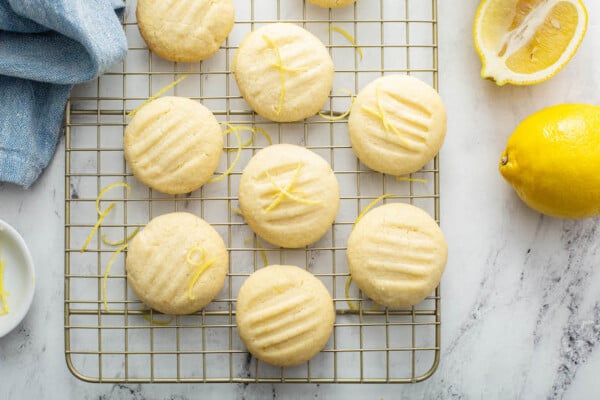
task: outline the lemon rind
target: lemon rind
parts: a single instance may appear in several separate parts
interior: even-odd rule
[[[583,23],[579,23],[573,37],[578,40],[572,40],[559,59],[553,64],[542,70],[532,74],[523,74],[510,71],[503,61],[494,56],[490,56],[490,51],[485,49],[481,44],[479,40],[479,35],[482,21],[481,17],[492,0],[483,0],[480,4],[476,13],[473,29],[473,37],[475,49],[482,61],[482,66],[480,74],[483,79],[488,79],[494,81],[498,86],[502,86],[506,84],[519,85],[517,86],[531,85],[544,82],[550,79],[562,71],[576,54],[584,38],[587,31],[588,23],[589,19],[587,9],[581,0],[557,0],[556,3],[563,2],[568,2],[573,5],[578,9],[579,15],[583,16]],[[496,59],[496,63],[491,61]]]

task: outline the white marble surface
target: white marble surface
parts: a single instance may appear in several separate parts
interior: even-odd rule
[[[343,398],[389,399],[406,398],[448,399],[571,399],[596,398],[600,393],[600,349],[600,274],[598,270],[600,239],[597,220],[565,221],[543,217],[524,206],[497,172],[497,160],[510,133],[521,119],[542,107],[563,102],[600,103],[599,80],[600,59],[596,39],[600,33],[600,2],[586,1],[591,21],[587,36],[578,54],[565,70],[549,82],[529,88],[500,87],[479,78],[480,62],[472,47],[471,26],[478,0],[440,1],[440,74],[441,92],[447,103],[449,115],[448,138],[442,152],[442,224],[450,245],[450,259],[443,283],[442,360],[437,373],[424,383],[410,385],[224,385],[220,384],[128,385],[89,384],[78,381],[68,372],[64,358],[63,313],[63,287],[64,159],[62,143],[53,162],[38,183],[27,192],[10,185],[0,185],[0,217],[15,226],[29,243],[37,269],[37,290],[32,309],[25,320],[14,332],[0,340],[0,399],[42,398],[47,399],[77,399],[314,398],[326,399]]]

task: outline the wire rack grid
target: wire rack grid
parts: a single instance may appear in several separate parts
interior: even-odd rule
[[[401,180],[371,171],[358,162],[350,147],[346,121],[328,121],[317,116],[298,123],[279,124],[260,118],[250,110],[241,97],[229,68],[235,51],[246,34],[264,24],[280,21],[297,23],[316,34],[330,50],[336,69],[334,88],[327,107],[331,110],[347,111],[352,98],[338,89],[349,89],[356,93],[369,82],[384,74],[407,73],[418,77],[437,88],[437,0],[360,0],[352,6],[339,9],[321,9],[302,0],[236,0],[236,22],[230,37],[215,56],[201,63],[187,64],[166,62],[150,52],[141,38],[135,22],[135,1],[129,0],[122,23],[130,44],[126,60],[96,81],[76,87],[68,105],[66,118],[65,287],[65,348],[68,367],[78,379],[94,382],[315,382],[407,383],[421,381],[433,375],[440,358],[440,288],[418,306],[402,309],[378,309],[353,286],[347,298],[344,288],[348,272],[345,255],[346,242],[360,209],[385,192],[395,196],[384,201],[406,201],[427,210],[439,223],[439,164],[437,158],[413,176],[421,180]],[[123,131],[129,120],[126,114],[185,73],[187,78],[167,93],[197,99],[213,111],[220,121],[262,127],[271,134],[275,143],[301,144],[329,160],[340,183],[341,202],[339,215],[329,232],[317,243],[304,249],[284,250],[261,242],[233,210],[237,205],[237,188],[243,167],[256,151],[269,144],[262,138],[243,150],[240,161],[227,178],[185,195],[169,196],[150,190],[135,179],[124,161],[122,147]],[[105,267],[116,249],[101,242],[102,235],[116,241],[143,227],[152,218],[171,211],[190,211],[210,222],[224,238],[230,253],[230,268],[223,290],[209,306],[193,315],[166,317],[146,308],[128,287],[124,264],[126,252],[117,255],[106,285],[108,312],[102,305],[102,283]],[[235,297],[244,279],[263,264],[261,257],[263,247],[269,262],[303,266],[323,281],[332,294],[337,312],[333,333],[325,349],[308,363],[292,368],[275,368],[248,355],[235,330]],[[100,205],[116,204],[85,252],[79,250],[97,219],[94,203],[102,187],[122,180],[133,187],[128,194],[123,187],[111,190]],[[364,54],[364,59],[346,39],[330,29],[333,25],[351,32]],[[233,160],[235,153],[225,152],[218,171],[225,171]],[[226,138],[226,149],[236,149],[233,139]]]

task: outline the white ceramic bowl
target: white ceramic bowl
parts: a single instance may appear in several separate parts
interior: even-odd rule
[[[28,249],[23,239],[15,229],[4,221],[0,220],[0,256],[4,261],[4,277],[3,282],[5,291],[9,293],[7,300],[10,313],[0,316],[0,337],[4,336],[16,327],[23,320],[29,309],[33,299],[35,287],[35,277],[33,261]]]

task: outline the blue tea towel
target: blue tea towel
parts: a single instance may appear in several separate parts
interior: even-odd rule
[[[124,58],[127,50],[127,44],[119,18],[125,8],[122,0],[0,0],[0,181],[11,182],[28,188],[48,164],[54,152],[59,137],[67,98],[74,84],[93,79]]]

